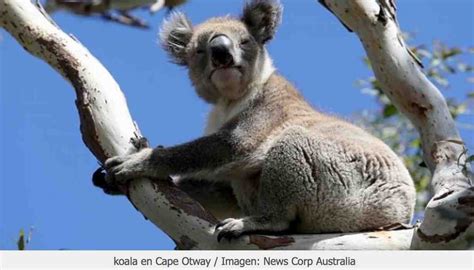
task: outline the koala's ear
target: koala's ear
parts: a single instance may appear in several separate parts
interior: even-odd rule
[[[164,21],[159,33],[159,37],[161,45],[170,56],[175,63],[181,65],[186,65],[186,48],[191,39],[193,32],[192,24],[184,14],[180,12],[173,12],[168,19]]]
[[[244,22],[248,29],[257,41],[263,44],[272,39],[281,21],[282,13],[283,8],[278,0],[253,0],[246,3],[241,20]]]

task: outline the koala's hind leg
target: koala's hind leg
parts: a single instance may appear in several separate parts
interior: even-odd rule
[[[312,166],[305,161],[303,149],[299,140],[307,135],[304,129],[296,128],[285,132],[269,151],[262,168],[257,195],[256,202],[248,216],[238,219],[227,219],[220,223],[217,228],[219,230],[218,239],[224,238],[236,238],[243,234],[256,233],[276,233],[287,232],[293,229],[293,225],[297,225],[298,219],[297,213],[298,207],[304,199],[316,193],[315,187],[307,183],[313,183],[314,179],[307,179],[312,176]]]
[[[219,241],[223,238],[231,239],[240,237],[241,235],[253,233],[271,233],[284,231],[289,228],[289,220],[277,217],[273,217],[269,215],[263,215],[259,216],[249,216],[237,219],[233,218],[229,218],[224,220],[217,225],[216,228],[219,232],[217,236],[217,240]]]
[[[211,181],[203,179],[198,179],[190,178],[182,179],[176,176],[173,180],[177,187],[186,192],[191,197],[199,202],[203,207],[214,215],[217,219],[225,219],[231,217],[239,217],[243,216],[242,212],[238,204],[232,189],[228,183],[224,181]]]

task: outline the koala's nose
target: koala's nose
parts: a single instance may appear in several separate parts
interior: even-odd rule
[[[227,36],[223,35],[217,35],[210,40],[209,46],[212,63],[217,67],[225,67],[233,65],[234,61],[231,53],[232,47],[232,42]]]

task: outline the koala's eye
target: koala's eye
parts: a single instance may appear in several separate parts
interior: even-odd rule
[[[205,50],[203,49],[197,49],[196,52],[198,54],[204,54],[205,52]]]
[[[245,38],[241,40],[241,45],[245,45],[249,43],[250,41],[250,39],[249,38]]]

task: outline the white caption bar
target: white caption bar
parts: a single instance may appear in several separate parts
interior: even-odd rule
[[[407,270],[412,269],[420,270],[427,269],[474,270],[474,251],[321,251],[0,251],[0,270],[18,269],[152,269],[270,269],[274,270],[281,269],[401,269]]]

